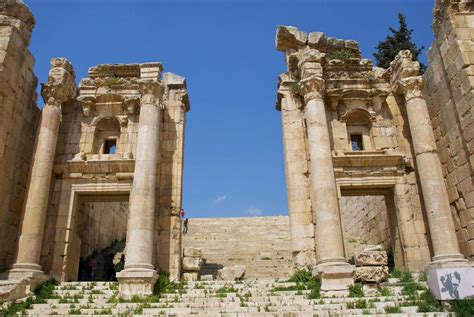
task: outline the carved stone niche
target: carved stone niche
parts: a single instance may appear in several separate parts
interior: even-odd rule
[[[363,108],[353,108],[355,109],[346,110],[343,114],[341,108],[341,115],[339,116],[339,120],[345,122],[349,125],[359,126],[367,126],[371,124],[369,123],[376,121],[376,116],[375,112],[367,110]]]

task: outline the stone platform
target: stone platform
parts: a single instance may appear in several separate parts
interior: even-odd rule
[[[191,218],[189,224],[189,232],[183,236],[183,247],[196,247],[202,249],[202,256],[206,261],[200,273],[217,275],[217,270],[230,265],[246,265],[245,279],[266,278],[272,279],[289,277],[292,273],[293,268],[291,252],[289,218],[285,216],[275,216],[273,217],[246,217],[224,218]]]

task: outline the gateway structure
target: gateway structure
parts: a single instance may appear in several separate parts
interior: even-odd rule
[[[33,60],[27,48],[34,21],[30,11],[21,1],[3,1],[0,10],[3,60],[0,83],[3,109],[1,129],[2,133],[2,170],[0,233],[5,236],[1,244],[0,263],[8,278],[20,280],[26,278],[35,286],[49,276],[61,281],[72,281],[78,279],[80,261],[94,252],[126,238],[126,267],[118,276],[121,294],[126,297],[132,294],[151,294],[158,269],[168,272],[173,279],[180,278],[181,241],[179,213],[181,204],[185,115],[189,108],[185,78],[164,72],[161,63],[100,65],[89,68],[88,76],[76,87],[74,70],[70,62],[63,58],[53,58],[47,82],[42,85],[41,94],[45,102],[40,114],[36,105],[35,92],[36,78],[32,72]]]
[[[388,69],[373,67],[371,61],[362,58],[357,42],[328,37],[322,32],[305,33],[294,27],[279,26],[276,37],[276,48],[285,54],[287,72],[279,76],[277,110],[281,110],[293,255],[295,265],[301,267],[316,265],[316,274],[323,280],[322,291],[328,293],[344,292],[353,281],[354,268],[349,262],[357,248],[369,244],[381,244],[393,255],[394,265],[400,269],[418,272],[428,269],[433,278],[444,268],[469,267],[466,257],[473,258],[473,157],[474,146],[472,134],[473,80],[472,65],[474,58],[472,43],[474,15],[472,1],[437,1],[434,28],[436,39],[429,53],[430,66],[424,76],[419,75],[419,63],[413,61],[410,51],[401,51]]]

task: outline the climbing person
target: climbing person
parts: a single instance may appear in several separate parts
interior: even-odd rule
[[[90,275],[90,279],[91,281],[95,281],[97,265],[97,260],[95,259],[95,255],[92,255],[90,260],[89,261]]]
[[[185,218],[184,222],[183,223],[183,234],[187,234],[188,230],[188,225],[189,221],[188,218]]]
[[[181,209],[180,211],[180,215],[181,219],[183,219],[185,214],[185,213],[184,209]]]
[[[124,269],[125,263],[125,256],[126,255],[122,254],[120,260],[115,266],[115,271],[116,273],[120,272]]]

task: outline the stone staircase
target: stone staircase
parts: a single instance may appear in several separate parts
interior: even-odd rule
[[[189,220],[189,232],[183,236],[183,247],[194,247],[201,248],[204,262],[200,275],[211,274],[215,277],[218,269],[231,265],[246,265],[245,279],[265,278],[276,279],[288,278],[292,274],[293,268],[290,241],[289,217],[284,216],[277,216],[273,217],[246,217],[224,218],[193,218]]]
[[[192,316],[216,316],[239,317],[268,316],[286,317],[382,315],[386,314],[387,307],[398,307],[408,300],[406,296],[397,295],[373,297],[360,299],[354,298],[342,298],[308,299],[308,291],[284,290],[295,286],[295,283],[255,280],[237,282],[207,281],[189,282],[180,290],[162,294],[160,298],[155,297],[139,302],[123,302],[116,297],[117,291],[117,284],[113,282],[77,282],[63,283],[55,288],[54,294],[59,298],[49,299],[45,304],[34,304],[33,308],[26,313],[30,316],[73,315],[80,315],[149,316],[173,316],[177,317]],[[448,316],[448,313],[417,313],[417,308],[413,306],[402,306],[399,314],[390,314],[390,316]],[[395,288],[393,294],[398,293]]]

